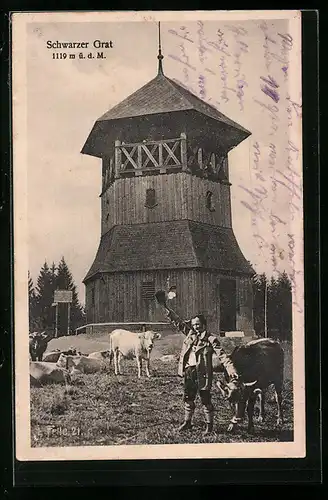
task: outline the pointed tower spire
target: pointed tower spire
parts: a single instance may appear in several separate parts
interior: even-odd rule
[[[164,57],[162,54],[161,49],[161,39],[160,26],[160,22],[158,22],[158,29],[159,45],[159,49],[157,59],[158,57],[158,75],[163,75],[163,68],[162,61]]]

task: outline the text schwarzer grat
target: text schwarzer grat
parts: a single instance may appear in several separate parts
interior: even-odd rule
[[[87,49],[91,43],[92,42],[70,42],[50,41],[51,40],[47,41],[47,48],[50,49],[60,49],[65,48],[74,49],[72,48],[79,49]],[[108,41],[94,40],[91,45],[95,48],[113,48],[113,41]]]

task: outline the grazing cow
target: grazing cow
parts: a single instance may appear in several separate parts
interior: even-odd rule
[[[88,355],[88,358],[103,360],[110,359],[111,357],[111,351],[109,350],[103,350],[101,351],[93,352]]]
[[[70,373],[64,368],[58,367],[56,363],[34,361],[30,361],[30,381],[31,385],[36,386],[41,386],[45,384],[52,383],[63,383],[67,384],[71,383]]]
[[[279,342],[266,338],[252,341],[246,344],[235,348],[231,355],[231,359],[239,374],[242,382],[241,386],[237,389],[234,383],[230,382],[226,374],[227,383],[217,382],[217,385],[224,397],[231,403],[235,405],[235,413],[227,430],[231,432],[243,418],[247,404],[248,424],[248,432],[253,432],[254,428],[253,420],[255,400],[258,396],[260,400],[260,420],[264,420],[264,394],[270,385],[274,386],[276,402],[278,411],[276,425],[281,426],[283,421],[282,408],[282,393],[284,373],[284,352]]]
[[[102,360],[97,359],[93,359],[86,356],[74,356],[61,354],[57,362],[57,366],[65,368],[72,373],[84,373],[89,374],[98,372],[102,370],[106,365]]]
[[[138,378],[141,378],[142,366],[142,359],[146,360],[146,373],[149,378],[150,376],[150,356],[154,343],[155,339],[161,339],[161,334],[151,331],[147,331],[139,333],[129,331],[121,329],[116,329],[111,333],[110,337],[111,353],[114,358],[114,363],[115,375],[122,374],[120,365],[122,357],[129,359],[136,358],[138,370]]]
[[[47,348],[48,342],[52,339],[52,335],[47,335],[45,331],[40,333],[38,332],[34,332],[29,334],[29,351],[32,361],[42,361],[43,355]]]
[[[77,349],[77,348],[70,347],[67,351],[61,351],[62,354],[67,355],[76,356],[80,356],[83,354],[78,350]]]
[[[43,361],[46,362],[52,362],[56,363],[58,360],[61,354],[61,353],[60,349],[55,349],[55,350],[47,352],[44,353],[43,357]]]
[[[70,347],[67,351],[62,351],[59,349],[55,349],[51,351],[47,352],[43,355],[43,361],[52,362],[57,362],[61,354],[75,356],[80,356],[83,354],[75,348]]]

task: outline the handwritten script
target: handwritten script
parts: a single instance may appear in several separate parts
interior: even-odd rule
[[[176,40],[176,51],[168,56],[180,67],[184,84],[201,98],[216,105],[219,109],[252,132],[246,147],[243,143],[237,148],[243,149],[245,156],[244,165],[239,169],[244,171],[240,181],[231,186],[237,191],[241,210],[249,214],[251,223],[252,251],[257,255],[255,265],[262,273],[264,266],[267,273],[278,274],[285,271],[289,274],[293,289],[293,300],[297,311],[303,310],[302,297],[298,287],[302,272],[302,264],[299,257],[302,235],[297,229],[297,223],[302,219],[302,183],[300,157],[301,137],[298,131],[303,112],[299,93],[291,82],[293,63],[298,49],[286,22],[259,20],[251,23],[241,21],[237,23],[222,22],[215,29],[207,23],[201,21],[169,31],[172,40]]]

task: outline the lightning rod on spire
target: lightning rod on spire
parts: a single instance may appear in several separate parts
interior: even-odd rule
[[[162,54],[161,49],[161,37],[160,26],[160,22],[158,22],[158,32],[159,48],[158,55],[157,57],[159,62],[158,65],[158,74],[164,74],[163,72],[163,68],[162,61],[164,57]]]

